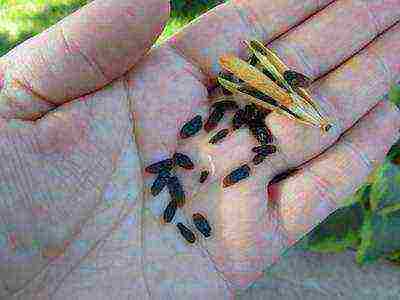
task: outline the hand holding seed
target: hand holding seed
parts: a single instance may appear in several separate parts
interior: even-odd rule
[[[35,299],[45,294],[54,299],[76,298],[87,299],[109,296],[116,299],[170,297],[176,299],[198,298],[227,299],[235,289],[244,289],[260,277],[263,271],[280,258],[281,254],[342,204],[341,200],[355,191],[399,136],[400,119],[399,110],[383,99],[391,82],[399,75],[399,5],[389,1],[380,4],[372,19],[368,7],[348,1],[310,1],[306,8],[301,1],[232,1],[210,12],[161,45],[150,49],[168,16],[167,2],[156,0],[109,1],[95,1],[49,30],[19,46],[0,60],[0,144],[1,154],[0,187],[0,210],[2,225],[0,244],[2,295],[19,292],[22,299]],[[221,76],[238,89],[235,93],[216,85],[221,70],[220,58],[228,54],[251,64],[261,65],[262,56],[251,57],[244,42],[258,39],[292,70],[281,75],[305,101],[308,93],[334,125],[326,132],[287,117],[288,113],[269,112],[249,98],[271,103],[291,98],[284,93],[285,84],[278,80],[277,85],[282,91],[268,96],[266,84],[257,85],[261,91],[250,84],[250,77],[236,78],[229,73]],[[312,114],[313,108],[304,105],[302,113],[317,125],[320,119]],[[267,69],[256,73],[275,81],[274,69]],[[261,45],[253,42],[249,46],[262,51]],[[377,32],[385,32],[372,41]]]

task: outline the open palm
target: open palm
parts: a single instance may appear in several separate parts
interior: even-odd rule
[[[1,59],[0,70],[1,161],[0,180],[1,252],[2,296],[29,295],[33,299],[84,299],[88,298],[107,299],[171,298],[194,299],[207,296],[216,299],[230,297],[235,289],[247,287],[290,246],[341,205],[340,199],[354,192],[399,136],[400,119],[398,109],[386,101],[380,101],[391,83],[399,74],[398,40],[400,40],[399,5],[389,1],[376,7],[365,1],[308,1],[304,3],[289,1],[233,1],[206,14],[169,40],[142,57],[160,32],[168,16],[168,4],[164,1],[109,1],[95,1],[37,37],[26,42]],[[241,56],[245,54],[242,41],[253,38],[261,40],[278,53],[288,65],[314,79],[311,93],[337,125],[326,134],[273,113],[265,120],[275,138],[279,151],[251,171],[251,177],[228,188],[222,188],[221,180],[230,171],[251,159],[251,148],[256,145],[246,129],[239,129],[218,145],[209,145],[208,140],[216,131],[229,125],[231,115],[227,114],[216,129],[210,133],[203,131],[189,139],[179,140],[178,133],[183,124],[198,114],[208,117],[209,98],[219,71],[218,57],[228,52]],[[206,240],[197,233],[197,242],[191,246],[178,234],[175,224],[162,225],[159,218],[170,199],[166,189],[155,198],[148,192],[154,178],[143,172],[144,166],[170,156],[177,151],[189,155],[196,165],[193,170],[176,170],[187,195],[186,205],[178,211],[172,223],[183,222],[191,226],[191,213],[200,212],[206,215],[213,229],[212,236]],[[268,182],[283,170],[302,165],[299,172],[267,190]],[[198,181],[202,169],[210,170],[210,175],[202,185]],[[384,34],[369,44],[377,34],[385,30]]]

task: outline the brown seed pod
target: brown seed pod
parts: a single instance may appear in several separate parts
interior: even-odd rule
[[[190,157],[184,154],[176,152],[173,156],[173,158],[172,158],[175,164],[176,165],[182,167],[182,168],[190,170],[194,168],[194,165]]]
[[[229,129],[223,129],[219,131],[209,140],[210,145],[211,144],[217,144],[219,142],[229,134]]]
[[[223,183],[223,187],[225,188],[235,184],[240,181],[250,176],[250,167],[246,164],[245,164],[234,170],[224,178]]]
[[[181,234],[185,239],[186,241],[190,243],[194,243],[196,240],[196,238],[194,234],[191,230],[181,223],[178,223],[177,226]]]
[[[183,140],[184,139],[191,137],[200,131],[203,125],[202,118],[199,114],[192,119],[186,123],[185,123],[180,132],[180,136]]]
[[[168,158],[158,162],[152,164],[145,168],[145,170],[146,172],[155,174],[158,173],[163,170],[168,171],[170,171],[174,166],[174,162],[173,160]]]

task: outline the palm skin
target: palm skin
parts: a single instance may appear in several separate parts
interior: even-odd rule
[[[79,21],[59,25],[65,31],[50,31],[41,41],[53,38],[61,45],[57,52],[49,48],[41,57],[28,42],[2,59],[3,88],[0,93],[2,124],[0,135],[2,158],[0,214],[7,242],[2,251],[3,296],[28,295],[33,299],[111,299],[196,299],[202,297],[221,299],[232,297],[235,290],[246,288],[290,246],[341,205],[340,200],[355,190],[398,137],[399,120],[397,108],[379,99],[398,72],[395,41],[400,32],[398,25],[391,28],[381,40],[322,80],[316,81],[311,91],[337,125],[324,136],[318,130],[304,126],[273,113],[265,119],[275,137],[279,152],[254,169],[249,179],[225,190],[220,183],[226,173],[252,158],[250,149],[256,144],[245,129],[240,129],[218,145],[209,145],[208,140],[216,131],[229,125],[230,114],[225,117],[218,128],[209,134],[202,132],[190,139],[180,140],[177,135],[183,124],[197,114],[207,117],[210,95],[218,69],[217,60],[225,51],[243,55],[241,40],[254,37],[267,42],[331,1],[310,1],[309,7],[280,2],[279,9],[261,1],[235,2],[220,7],[185,29],[138,61],[160,31],[168,13],[165,1],[153,0],[152,5],[137,1],[127,1],[133,8],[151,6],[147,14],[134,14],[138,21],[131,28],[131,36],[114,37],[122,53],[102,52],[100,37],[93,47],[84,48],[92,36],[73,32]],[[351,36],[353,48],[362,48],[377,30],[382,31],[399,18],[391,3],[380,12],[386,18],[373,27],[367,10],[352,3],[334,3],[312,23],[304,24],[270,44],[288,64],[316,79],[353,54],[355,50],[346,46]],[[165,190],[154,199],[148,191],[154,177],[143,172],[144,166],[172,155],[176,151],[188,154],[197,166],[191,171],[180,169],[176,172],[186,191],[187,203],[172,222],[191,222],[191,213],[200,212],[207,216],[213,229],[212,237],[205,240],[197,233],[197,244],[188,245],[178,233],[175,226],[161,224],[160,217],[170,197]],[[324,31],[342,31],[342,38],[331,41],[331,47],[320,49],[324,36],[307,41],[308,36],[317,36],[315,24],[322,24]],[[295,176],[272,187],[268,194],[265,187],[275,175],[290,167],[299,165],[303,168]],[[332,15],[346,7],[359,12],[357,25],[351,22],[351,14],[342,17],[341,27],[332,26]],[[111,8],[112,1],[87,7],[88,24],[95,12]],[[37,57],[51,58],[60,60],[50,67],[36,66]],[[198,180],[202,168],[212,171],[205,184],[199,185]],[[356,26],[361,22],[370,34],[349,29],[345,21]],[[305,64],[300,58],[318,50],[318,59],[309,58]],[[151,20],[152,30],[134,28]],[[257,18],[257,14],[274,16],[274,21]],[[113,12],[130,15],[122,5]],[[283,10],[287,16],[296,15],[296,21],[278,14]],[[119,30],[127,25],[115,18]],[[247,22],[256,20],[253,33]],[[338,136],[351,127],[345,137]],[[15,105],[16,98],[25,105]],[[297,52],[290,51],[296,45]]]

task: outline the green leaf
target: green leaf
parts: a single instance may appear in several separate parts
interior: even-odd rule
[[[372,185],[370,195],[370,200],[371,208],[373,211],[384,210],[380,213],[390,212],[394,210],[399,209],[400,199],[400,167],[389,160],[387,160],[380,168],[376,174],[375,181]]]
[[[369,204],[370,198],[370,193],[372,184],[368,183],[364,183],[354,194],[344,199],[343,202],[344,206],[349,206],[354,204],[355,203],[359,202],[365,210],[369,210],[370,208],[370,202]]]
[[[358,246],[360,242],[360,231],[363,223],[364,215],[364,209],[361,203],[357,202],[349,206],[340,208],[334,212],[326,219],[309,233],[306,236],[307,249],[316,252],[340,252],[345,250],[349,247],[353,248]]]
[[[380,215],[376,213],[370,213],[365,216],[366,219],[362,228],[361,235],[362,240],[357,252],[356,259],[357,263],[362,264],[371,263],[382,257],[390,254],[400,249],[400,236],[399,232],[400,224],[400,211],[398,210],[384,215]]]
[[[400,107],[400,85],[398,84],[393,84],[389,91],[388,97],[390,101],[396,105],[396,106]]]

